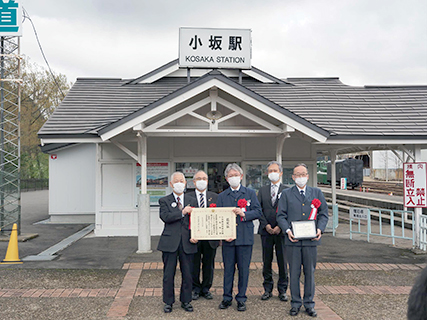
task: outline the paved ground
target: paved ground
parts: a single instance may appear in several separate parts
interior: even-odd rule
[[[133,237],[102,238],[86,237],[62,251],[57,260],[49,262],[26,262],[21,265],[0,265],[0,319],[211,319],[257,319],[261,318],[278,319],[309,319],[307,315],[301,313],[296,317],[289,317],[290,302],[282,302],[275,296],[268,301],[261,301],[262,287],[262,265],[260,240],[257,236],[254,248],[248,293],[247,312],[236,312],[235,305],[227,310],[219,310],[218,306],[221,300],[223,271],[221,263],[221,249],[218,250],[216,270],[213,287],[214,301],[209,301],[202,298],[193,302],[195,311],[191,313],[184,312],[176,302],[172,314],[165,315],[162,311],[161,286],[162,273],[161,254],[155,250],[152,254],[136,255],[137,239]],[[382,239],[369,243],[365,241],[348,239],[348,225],[340,224],[336,238],[327,233],[319,250],[318,265],[316,272],[316,308],[320,319],[405,319],[407,298],[416,277],[427,264],[427,256],[412,254],[410,241],[403,241],[397,246],[392,246]],[[22,193],[22,233],[38,233],[39,237],[19,244],[20,257],[38,254],[87,225],[70,225],[32,224],[47,218],[47,191]],[[0,241],[0,258],[4,256],[8,244]],[[152,248],[156,247],[158,237],[152,237]],[[179,288],[180,275],[178,270],[175,288]]]

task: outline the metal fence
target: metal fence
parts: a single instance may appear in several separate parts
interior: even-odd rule
[[[412,211],[394,210],[371,208],[368,209],[364,208],[355,208],[358,209],[362,209],[367,210],[366,220],[364,219],[355,219],[350,217],[350,240],[353,234],[363,234],[367,236],[367,241],[370,242],[370,235],[391,238],[392,240],[392,244],[395,245],[396,239],[412,240],[412,245],[415,246],[415,238],[414,217]],[[372,224],[373,220],[378,221],[378,225],[375,225],[375,232]],[[353,230],[355,224],[357,230]]]
[[[49,179],[21,179],[21,190],[22,192],[29,191],[41,190],[48,189],[49,187]]]
[[[420,216],[420,249],[426,251],[427,251],[427,216],[422,214]]]
[[[329,208],[332,209],[332,217],[329,217],[329,220],[326,229],[326,231],[332,231],[334,237],[336,233],[336,230],[339,224],[338,210],[338,206],[337,204],[335,205],[328,205]]]

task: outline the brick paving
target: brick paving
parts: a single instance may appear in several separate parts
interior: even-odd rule
[[[114,318],[118,319],[123,318],[127,315],[131,303],[134,297],[162,297],[162,287],[145,288],[137,287],[141,273],[147,270],[162,270],[163,264],[159,262],[146,262],[144,263],[124,263],[123,268],[127,271],[120,288],[116,289],[112,288],[84,288],[44,289],[36,288],[22,289],[6,288],[0,289],[0,297],[5,298],[88,298],[114,297],[114,300],[107,314],[107,318]],[[384,295],[409,295],[412,286],[378,286],[358,285],[354,286],[346,285],[331,286],[327,285],[317,285],[315,300],[319,319],[337,320],[341,318],[330,309],[321,299],[321,295],[365,295],[369,294]],[[400,270],[420,270],[424,268],[426,264],[386,264],[364,263],[317,263],[317,270],[344,270],[355,271],[362,270],[377,271]],[[247,296],[259,296],[265,291],[261,285],[260,287],[248,287]],[[256,262],[251,263],[251,270],[262,270],[262,263]],[[223,292],[221,287],[215,287],[211,288],[212,294],[220,296]],[[223,263],[216,263],[216,269],[223,269]],[[179,289],[176,289],[176,294],[179,294]],[[279,294],[275,289],[274,295]],[[273,266],[277,270],[277,264]]]

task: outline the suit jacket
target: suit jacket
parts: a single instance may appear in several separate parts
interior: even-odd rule
[[[165,252],[176,252],[181,241],[182,241],[184,252],[188,254],[192,254],[197,252],[197,244],[192,244],[190,241],[189,218],[188,214],[182,217],[182,213],[179,209],[175,200],[173,193],[169,194],[169,195],[159,199],[160,209],[160,218],[165,224],[164,229],[161,235],[157,249],[157,250]],[[189,205],[193,207],[197,207],[197,201],[193,198],[188,196],[184,196],[184,207]]]
[[[292,230],[291,223],[293,221],[299,221],[308,220],[311,209],[311,201],[316,198],[322,202],[318,209],[316,221],[316,227],[322,231],[323,234],[328,221],[328,207],[322,191],[320,189],[307,186],[304,200],[297,187],[293,186],[292,188],[285,189],[282,193],[278,205],[277,222],[279,226],[284,232],[288,229]],[[285,236],[285,245],[302,246],[317,246],[322,241],[312,241],[311,239],[305,240],[300,240],[294,243],[289,240],[288,236]]]
[[[260,188],[258,192],[258,199],[262,209],[262,214],[259,220],[260,222],[258,233],[263,236],[267,236],[271,235],[265,229],[268,224],[270,224],[272,228],[276,227],[277,225],[276,217],[277,213],[278,201],[279,201],[281,192],[285,189],[285,186],[281,183],[278,191],[278,195],[273,206],[271,199],[271,183],[267,185]],[[284,236],[283,229],[279,235]]]
[[[209,191],[206,192],[206,197],[205,201],[207,201],[207,207],[211,206],[209,205],[212,204],[216,204],[218,196],[216,193]],[[219,240],[209,240],[209,242],[210,246],[214,249],[218,247],[220,242]],[[198,200],[196,197],[196,193],[194,189],[193,191],[186,192],[186,195],[193,197],[196,201],[198,204]]]
[[[241,222],[240,216],[236,216],[236,235],[237,235],[236,239],[231,242],[223,241],[223,246],[253,245],[254,241],[254,229],[253,220],[261,218],[262,213],[261,208],[256,195],[255,191],[240,185],[240,189],[235,194],[230,187],[218,195],[217,207],[238,207],[237,202],[241,199],[246,199],[248,203],[245,214],[245,219]]]

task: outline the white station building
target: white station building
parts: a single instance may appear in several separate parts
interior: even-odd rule
[[[43,151],[49,153],[49,212],[51,221],[61,223],[95,223],[95,235],[100,236],[138,236],[138,215],[142,215],[151,235],[159,235],[163,227],[158,211],[158,199],[170,193],[169,175],[176,170],[183,171],[188,180],[188,187],[193,189],[191,179],[196,170],[203,169],[209,174],[209,190],[219,192],[228,187],[222,175],[225,167],[230,162],[238,162],[244,170],[244,185],[256,189],[268,182],[265,172],[266,164],[273,159],[282,162],[284,168],[283,183],[292,183],[291,175],[293,166],[300,161],[309,165],[310,185],[316,185],[316,159],[318,155],[330,155],[333,163],[337,154],[369,150],[402,150],[406,162],[419,161],[421,152],[427,145],[427,86],[347,86],[337,78],[279,78],[250,65],[250,30],[198,29],[182,28],[180,40],[180,58],[134,79],[105,78],[79,78],[60,105],[39,132]],[[150,195],[149,209],[137,205],[140,193]]]

